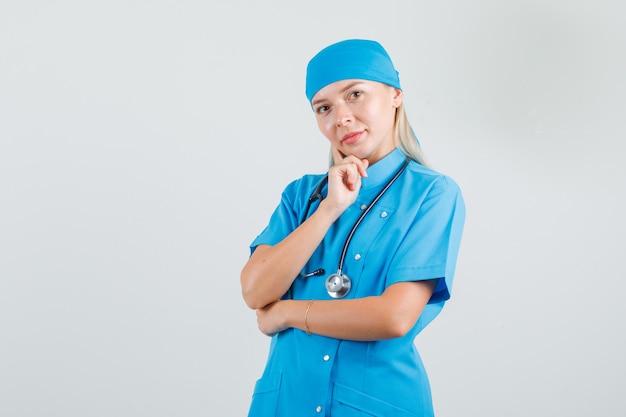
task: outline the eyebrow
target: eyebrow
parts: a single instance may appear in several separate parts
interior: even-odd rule
[[[356,81],[352,82],[340,90],[340,93],[343,93],[348,90],[352,88],[356,85],[362,83],[361,79]],[[319,103],[324,101],[326,99],[322,98],[321,99],[317,99],[312,101],[311,105],[314,106]]]

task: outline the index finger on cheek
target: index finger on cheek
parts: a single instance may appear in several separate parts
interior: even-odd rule
[[[344,158],[344,157],[342,154],[336,147],[332,147],[332,154],[333,160],[335,164],[339,164]]]

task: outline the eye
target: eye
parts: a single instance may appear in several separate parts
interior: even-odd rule
[[[351,99],[355,99],[361,96],[362,95],[362,91],[357,90],[355,91],[350,92],[349,97]]]
[[[318,106],[315,111],[316,111],[317,114],[321,114],[325,113],[329,110],[329,106],[325,105],[320,105],[322,106]]]

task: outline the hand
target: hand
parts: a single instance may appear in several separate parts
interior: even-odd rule
[[[261,332],[270,337],[288,328],[285,323],[286,321],[281,309],[283,301],[279,300],[272,303],[263,308],[256,310],[258,327]]]
[[[361,178],[367,177],[366,170],[370,162],[366,159],[360,159],[352,155],[344,157],[337,149],[333,147],[332,154],[335,165],[330,168],[328,175],[328,195],[325,201],[335,209],[339,213],[343,213],[349,206],[355,202],[361,186]]]

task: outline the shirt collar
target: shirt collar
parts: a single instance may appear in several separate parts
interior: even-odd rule
[[[406,158],[405,154],[398,148],[395,149],[366,170],[368,176],[362,179],[362,188],[375,187],[387,181],[395,174],[397,170]]]

